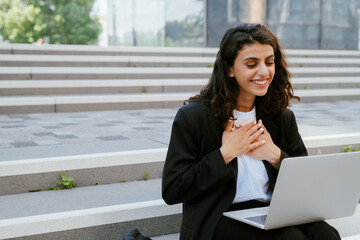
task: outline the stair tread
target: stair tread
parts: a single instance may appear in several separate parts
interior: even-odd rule
[[[51,191],[42,191],[38,192],[17,194],[0,196],[0,221],[3,220],[15,218],[20,218],[39,215],[72,211],[110,206],[140,202],[157,200],[161,200],[161,179],[153,179],[151,180],[120,183],[83,187],[64,190]]]

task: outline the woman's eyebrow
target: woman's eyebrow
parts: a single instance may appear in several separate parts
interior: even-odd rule
[[[259,59],[260,58],[252,57],[247,57],[249,58],[246,58],[242,61],[245,62],[250,60],[254,61],[258,61]],[[267,58],[266,56],[266,59],[273,58],[276,56],[273,54],[271,56],[270,54]]]
[[[249,58],[245,58],[243,61],[243,62],[251,60],[255,61],[260,60],[258,58],[254,57],[247,57]]]

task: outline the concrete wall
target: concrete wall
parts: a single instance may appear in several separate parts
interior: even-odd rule
[[[358,49],[359,35],[359,14],[357,9],[360,9],[360,0],[258,0],[225,0],[223,1],[207,0],[207,46],[218,46],[222,36],[226,29],[239,23],[244,22],[261,22],[266,24],[279,38],[282,43],[286,48],[335,49]],[[258,13],[259,16],[253,13]]]

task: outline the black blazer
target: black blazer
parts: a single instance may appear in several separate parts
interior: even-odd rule
[[[215,227],[225,211],[229,208],[233,201],[235,196],[237,176],[237,160],[226,165],[220,151],[223,127],[216,124],[210,107],[201,103],[190,103],[179,109],[173,123],[170,141],[163,172],[162,187],[162,196],[167,204],[183,203],[183,217],[180,235],[180,240],[211,240]],[[263,123],[269,132],[273,141],[282,151],[281,155],[282,159],[288,156],[300,156],[307,155],[307,151],[299,134],[294,114],[288,109],[283,112],[266,116],[262,118]],[[268,174],[270,190],[274,188],[277,175],[277,171],[268,161],[263,161]]]

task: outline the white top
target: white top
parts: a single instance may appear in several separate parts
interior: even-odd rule
[[[268,191],[269,185],[268,180],[268,176],[264,165],[262,161],[254,158],[246,154],[243,154],[237,157],[238,166],[238,170],[237,183],[236,194],[233,203],[237,203],[252,200],[257,200],[263,202],[269,202],[271,199],[272,193]],[[249,112],[240,112],[234,109],[234,116],[235,120],[234,124],[244,125],[252,121],[256,121],[256,113],[255,107]]]

